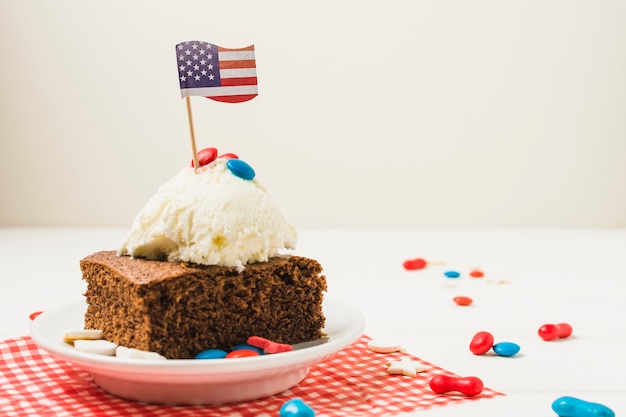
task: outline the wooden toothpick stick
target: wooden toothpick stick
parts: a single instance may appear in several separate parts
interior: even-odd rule
[[[194,165],[194,172],[197,173],[199,164],[198,159],[196,145],[194,128],[193,124],[193,120],[191,107],[190,98],[188,95],[186,98],[186,103],[190,133]]]

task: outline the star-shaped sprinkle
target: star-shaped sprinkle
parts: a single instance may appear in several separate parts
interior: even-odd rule
[[[387,368],[386,372],[389,374],[400,374],[405,376],[416,377],[417,373],[424,372],[427,368],[421,364],[408,358],[404,358],[399,361],[386,361]]]

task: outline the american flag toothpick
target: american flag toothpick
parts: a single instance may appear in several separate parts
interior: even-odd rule
[[[176,44],[176,49],[179,79],[181,94],[186,100],[195,170],[197,171],[198,164],[192,113],[189,96],[203,96],[219,102],[234,103],[249,101],[258,95],[255,54],[253,45],[237,49],[224,48],[204,41],[188,41]]]

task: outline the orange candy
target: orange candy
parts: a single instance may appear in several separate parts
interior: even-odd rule
[[[484,276],[484,274],[481,270],[477,269],[474,269],[468,274],[472,277],[476,278],[480,278]]]
[[[469,297],[463,296],[456,296],[458,297],[454,297],[453,300],[457,305],[466,306],[472,304],[473,300]]]

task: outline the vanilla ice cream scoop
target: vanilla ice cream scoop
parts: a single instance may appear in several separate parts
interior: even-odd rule
[[[298,234],[263,186],[251,175],[241,175],[234,164],[227,166],[229,159],[219,158],[195,170],[192,168],[185,168],[158,189],[137,215],[128,234],[123,240],[117,251],[118,255],[189,262],[199,264],[235,267],[242,271],[246,264],[266,261],[283,249],[295,249]],[[238,160],[237,168],[246,165]]]

